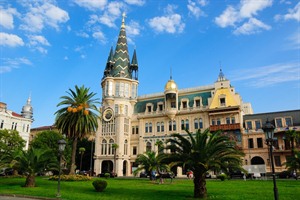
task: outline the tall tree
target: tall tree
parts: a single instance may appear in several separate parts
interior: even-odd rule
[[[74,90],[70,89],[66,93],[70,96],[61,96],[62,101],[56,106],[64,106],[56,112],[55,126],[63,133],[66,134],[69,139],[72,140],[72,150],[71,161],[70,174],[75,174],[76,164],[75,166],[77,145],[78,140],[86,137],[96,132],[98,125],[97,120],[99,116],[99,110],[97,109],[98,99],[93,98],[97,93],[90,92],[89,89],[83,86],[79,87],[76,85]]]
[[[119,147],[119,145],[115,143],[111,145],[113,146],[112,147],[114,152],[114,167],[113,170],[114,168],[114,173],[116,173],[116,151]]]
[[[24,173],[27,174],[25,185],[25,187],[35,187],[35,179],[36,173],[43,172],[46,170],[50,170],[57,169],[57,165],[58,165],[56,157],[52,157],[52,153],[51,150],[47,149],[40,149],[30,148],[29,150],[25,151],[21,151],[19,155],[15,157],[17,162],[18,162],[19,170]]]
[[[294,129],[290,129],[288,128],[286,132],[286,135],[288,140],[291,144],[291,156],[294,157],[295,155],[295,141],[297,144],[297,142],[300,137],[300,132],[298,132]]]
[[[288,170],[292,172],[295,171],[297,174],[297,171],[300,171],[300,151],[295,150],[294,152],[294,156],[292,156],[288,158],[286,164],[285,162],[287,169],[288,167]],[[296,176],[297,178],[297,175]]]
[[[201,133],[200,129],[194,134],[186,130],[187,136],[180,134],[172,134],[173,138],[172,138],[167,141],[169,144],[166,148],[171,150],[171,153],[167,156],[166,161],[170,163],[172,166],[176,166],[187,167],[193,171],[194,177],[194,198],[206,198],[207,196],[206,179],[205,175],[209,170],[216,169],[228,171],[228,166],[235,167],[240,167],[242,163],[241,157],[244,155],[241,151],[237,150],[235,142],[230,140],[227,136],[223,135],[220,131],[210,133],[208,129],[202,132]]]
[[[82,161],[83,155],[86,150],[84,147],[80,147],[79,149],[80,159],[80,172],[82,168]]]

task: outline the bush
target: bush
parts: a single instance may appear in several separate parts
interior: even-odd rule
[[[227,178],[226,174],[220,174],[216,177],[219,179],[222,181],[223,181]]]
[[[107,182],[104,180],[94,180],[96,181],[92,181],[94,182],[92,183],[94,187],[97,192],[102,192],[107,186]]]
[[[86,181],[91,180],[91,177],[86,176],[82,175],[61,175],[61,181]],[[52,180],[57,181],[58,180],[58,176],[56,174],[55,176],[51,176],[50,175],[49,180]]]
[[[104,176],[106,179],[110,177],[110,173],[105,173]]]

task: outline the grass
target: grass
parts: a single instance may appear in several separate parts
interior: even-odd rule
[[[107,179],[108,185],[105,191],[101,193],[95,191],[92,185],[92,181],[74,182],[61,182],[61,195],[63,200],[87,200],[91,199],[96,200],[113,200],[117,199],[128,200],[137,200],[141,199],[145,200],[160,199],[166,200],[170,199],[174,200],[181,199],[193,199],[193,184],[192,180],[184,179],[174,179],[173,184],[167,181],[163,184],[153,183],[147,179],[119,178],[112,179]],[[273,199],[273,184],[272,180],[249,180],[245,181],[241,180],[228,180],[224,181],[214,180],[207,180],[208,200],[238,200],[251,199],[266,200]],[[25,195],[55,198],[57,190],[57,181],[50,181],[43,177],[37,177],[36,182],[38,187],[32,188],[27,188],[21,187],[25,182],[25,178],[0,178],[0,194],[6,194]],[[277,180],[279,196],[280,200],[294,200],[300,196],[300,181],[292,180]]]

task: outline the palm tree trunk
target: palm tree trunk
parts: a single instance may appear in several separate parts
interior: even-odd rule
[[[25,187],[35,187],[35,176],[31,174],[29,174],[28,176],[27,174],[25,185]]]
[[[207,198],[207,196],[206,181],[204,175],[200,175],[196,173],[194,175],[194,198]]]
[[[77,143],[78,139],[76,136],[73,141],[72,148],[71,164],[70,169],[69,175],[74,175],[75,173],[76,168],[75,161],[76,157]]]
[[[80,165],[80,170],[81,172],[82,164],[83,152],[82,154],[81,152]]]

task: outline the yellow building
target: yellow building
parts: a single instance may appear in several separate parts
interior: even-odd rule
[[[251,103],[244,104],[240,95],[236,93],[235,89],[225,77],[221,69],[218,77],[216,74],[216,81],[211,85],[197,87],[193,88],[181,89],[171,77],[166,83],[164,90],[160,93],[138,96],[138,65],[136,51],[134,51],[133,56],[130,62],[127,44],[125,22],[123,17],[121,28],[115,51],[111,48],[106,65],[101,83],[102,91],[102,118],[100,122],[95,141],[94,170],[97,174],[109,171],[114,171],[120,176],[133,176],[133,169],[138,166],[135,162],[137,155],[150,150],[158,151],[158,147],[155,144],[159,141],[165,142],[169,138],[171,134],[176,133],[186,134],[184,129],[189,129],[192,133],[199,129],[203,130],[209,128],[212,132],[221,129],[233,139],[237,141],[238,146],[242,149],[242,144],[243,114],[252,114]],[[178,169],[176,173],[178,176],[182,175],[182,170]],[[118,146],[115,154],[114,143]]]

